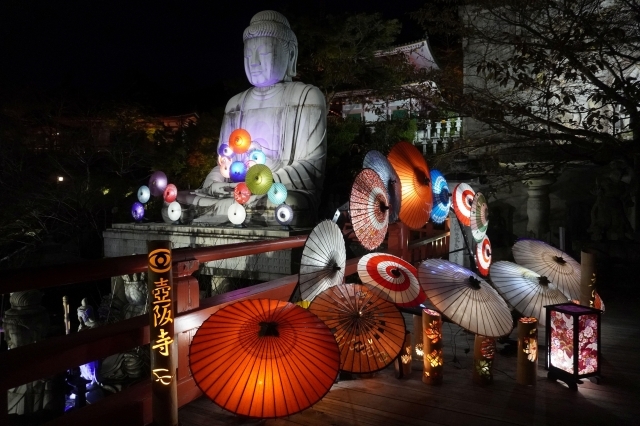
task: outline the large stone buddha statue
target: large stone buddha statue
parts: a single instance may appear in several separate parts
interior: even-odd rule
[[[298,52],[297,40],[286,18],[280,13],[273,11],[262,11],[252,17],[249,27],[244,30],[244,64],[246,76],[253,87],[231,98],[226,105],[220,136],[219,144],[228,143],[231,132],[240,128],[248,131],[252,141],[251,149],[260,149],[266,156],[266,164],[273,173],[274,181],[283,183],[289,192],[285,202],[294,209],[294,225],[309,224],[315,217],[323,182],[326,151],[326,105],[324,96],[319,89],[311,85],[291,81],[296,74],[296,64]],[[209,174],[200,189],[194,192],[180,194],[179,201],[191,206],[194,222],[226,223],[229,206],[234,203],[233,190],[236,184],[231,183],[220,174],[220,166],[216,166]],[[245,205],[248,218],[260,217],[268,223],[275,223],[273,212],[276,206],[270,203],[266,195],[253,195]]]

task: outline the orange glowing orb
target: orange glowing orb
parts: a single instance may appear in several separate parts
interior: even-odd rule
[[[230,135],[228,145],[233,149],[234,153],[238,154],[242,154],[248,151],[251,144],[251,137],[249,133],[244,129],[239,128],[233,131]]]

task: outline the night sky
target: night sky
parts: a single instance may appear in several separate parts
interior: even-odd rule
[[[124,2],[115,0],[103,1],[46,1],[2,0],[0,8],[0,93],[70,87],[77,91],[94,92],[107,92],[127,81],[148,81],[173,93],[189,93],[220,87],[223,81],[244,76],[242,57],[242,33],[253,14],[266,9],[303,14],[327,13],[337,15],[346,12],[380,12],[387,18],[397,18],[405,23],[400,42],[415,40],[420,37],[421,29],[409,19],[408,13],[417,10],[424,1],[410,0],[401,2],[349,0],[309,1],[271,1],[239,0]]]

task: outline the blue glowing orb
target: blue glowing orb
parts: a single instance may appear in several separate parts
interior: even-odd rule
[[[236,161],[231,164],[230,169],[230,177],[233,182],[244,182],[247,171],[247,166],[241,161]]]
[[[250,153],[250,160],[254,161],[258,164],[265,164],[266,162],[266,156],[263,151],[259,150],[255,150]]]
[[[218,154],[221,156],[231,157],[234,153],[232,148],[227,144],[226,143],[222,143],[218,148]]]
[[[144,217],[145,211],[144,206],[142,203],[138,202],[134,202],[131,209],[131,214],[135,221],[141,221]]]
[[[137,197],[139,202],[143,204],[147,203],[151,196],[150,188],[145,185],[143,185],[138,189],[137,193]]]

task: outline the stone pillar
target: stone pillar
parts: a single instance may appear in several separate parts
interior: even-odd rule
[[[527,233],[529,237],[547,241],[550,230],[550,211],[549,186],[555,181],[551,178],[532,178],[522,181],[528,187],[527,214],[528,218],[527,229]]]

